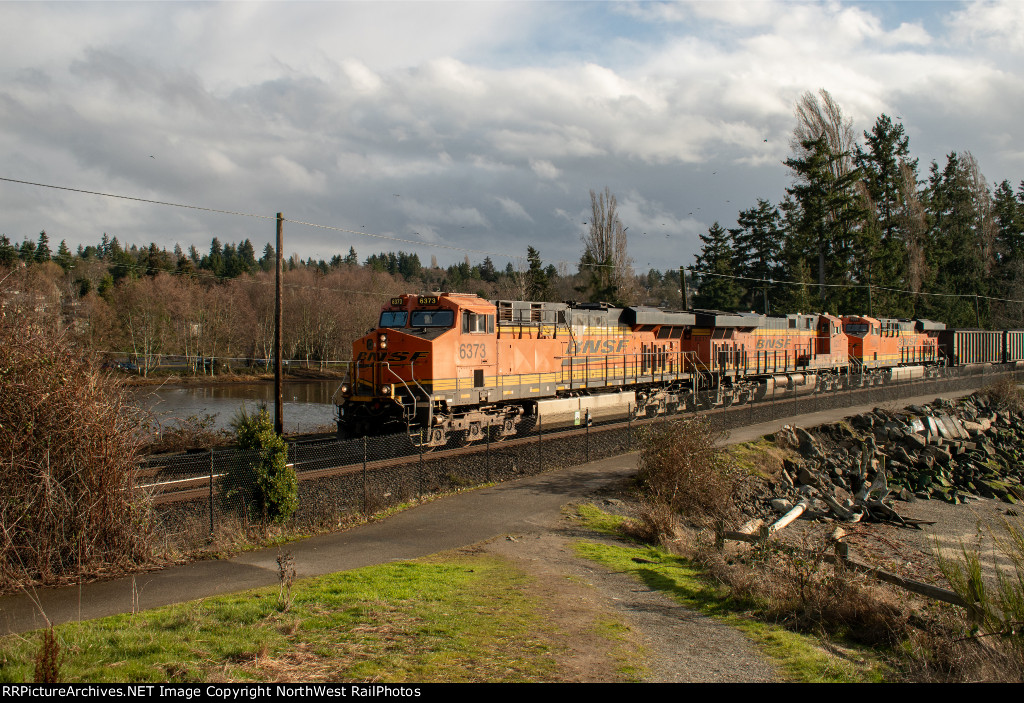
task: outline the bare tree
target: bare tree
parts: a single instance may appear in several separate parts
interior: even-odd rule
[[[927,276],[927,265],[925,253],[927,226],[927,216],[918,194],[918,185],[916,175],[910,165],[904,162],[900,166],[901,209],[896,216],[902,230],[906,232],[907,246],[907,285],[912,292],[919,293]]]
[[[584,251],[580,268],[587,281],[586,291],[593,299],[621,304],[631,302],[633,295],[633,279],[632,260],[628,257],[626,230],[618,216],[616,199],[607,186],[601,195],[590,190],[592,213],[588,232],[582,236]]]
[[[969,152],[964,152],[961,160],[969,179],[971,188],[976,220],[975,227],[981,251],[984,270],[986,276],[990,276],[996,264],[996,239],[998,231],[998,226],[995,219],[994,204],[987,180],[981,172],[980,167],[975,157]]]
[[[822,88],[816,96],[809,91],[804,93],[799,100],[795,109],[797,124],[794,130],[791,147],[798,158],[805,155],[804,142],[825,138],[830,152],[838,157],[831,165],[834,171],[833,176],[838,179],[854,169],[855,136],[852,125],[852,118],[845,117],[841,108],[828,91]]]

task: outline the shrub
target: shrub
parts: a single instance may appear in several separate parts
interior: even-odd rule
[[[167,426],[151,422],[147,428],[148,442],[143,448],[147,454],[154,454],[202,448],[206,449],[227,444],[232,440],[231,433],[227,430],[215,430],[216,415],[207,413],[199,415],[191,415],[186,418],[174,418]]]
[[[1000,408],[1016,412],[1024,412],[1024,394],[1016,380],[1007,378],[983,388],[979,393]]]
[[[229,470],[225,479],[225,496],[229,498],[240,498],[245,506],[252,506],[264,521],[280,523],[288,519],[298,507],[298,490],[297,479],[293,468],[287,466],[287,447],[283,438],[276,434],[268,410],[264,406],[253,416],[243,405],[231,423],[237,434],[239,449],[252,450],[251,456],[247,458],[240,457]]]
[[[711,422],[705,417],[698,417],[665,423],[649,431],[643,439],[644,449],[639,458],[638,481],[648,500],[667,508],[673,513],[682,515],[688,522],[700,526],[709,526],[720,520],[729,520],[738,514],[732,496],[742,477],[741,473],[727,454],[715,446],[721,435],[712,431]],[[652,509],[652,515],[660,514]]]
[[[9,289],[0,291],[0,588],[5,590],[34,583],[55,583],[77,574],[127,569],[150,558],[150,521],[147,501],[134,492],[134,475],[138,458],[140,414],[121,384],[99,370],[97,363],[61,329],[58,320],[37,311],[40,307]]]

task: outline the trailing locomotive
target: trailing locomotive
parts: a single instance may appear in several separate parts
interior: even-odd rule
[[[546,426],[583,423],[606,416],[636,413],[647,416],[749,401],[782,391],[792,394],[925,376],[943,365],[1021,361],[1024,356],[1024,331],[994,332],[947,330],[941,323],[820,314],[798,314],[781,317],[712,311],[672,311],[640,306],[620,308],[607,305],[484,300],[474,294],[399,295],[383,306],[377,328],[355,341],[349,377],[339,389],[337,425],[342,437],[408,431],[416,443],[426,447],[509,437],[532,428],[539,419]]]

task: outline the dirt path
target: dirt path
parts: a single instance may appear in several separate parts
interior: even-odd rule
[[[534,578],[534,592],[546,605],[546,618],[562,634],[567,653],[561,661],[567,681],[602,682],[629,680],[678,683],[772,682],[780,679],[775,668],[740,631],[687,609],[663,593],[652,590],[628,574],[615,573],[574,555],[570,544],[579,539],[617,543],[580,528],[564,518],[550,530],[514,534],[487,542],[482,549],[511,560]],[[610,648],[610,638],[618,642]]]

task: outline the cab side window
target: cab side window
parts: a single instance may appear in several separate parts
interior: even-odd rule
[[[478,334],[494,332],[494,315],[488,315],[480,314],[469,311],[464,311],[462,329],[463,333],[476,333]]]

